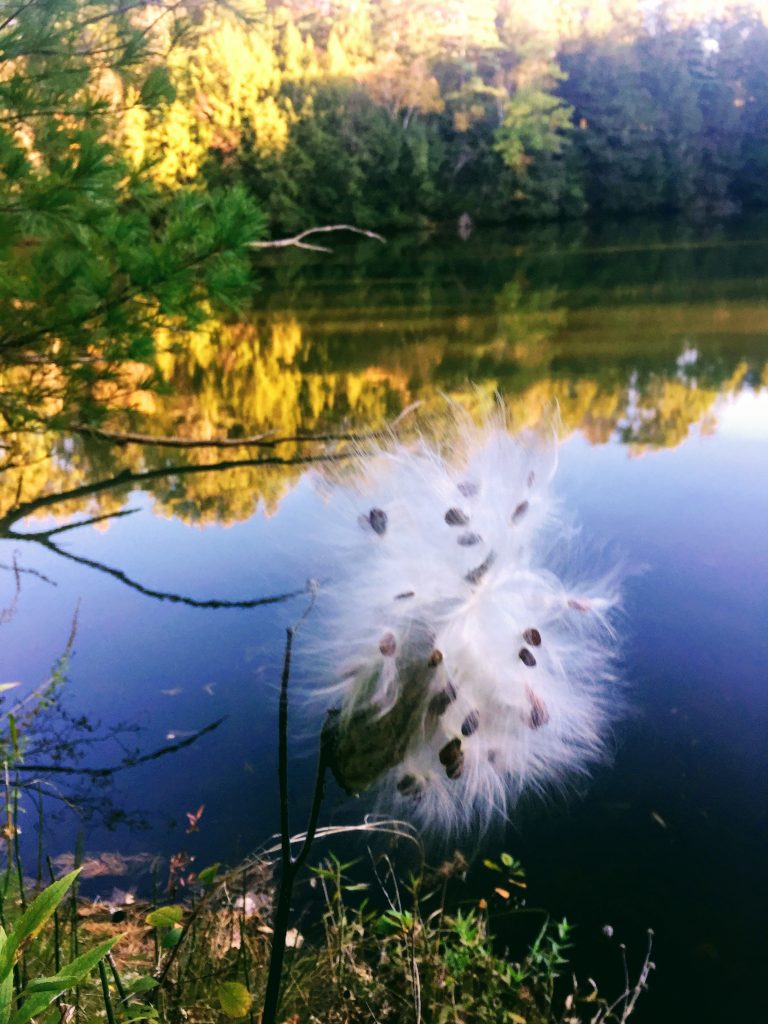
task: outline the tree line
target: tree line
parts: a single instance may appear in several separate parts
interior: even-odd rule
[[[506,0],[306,0],[248,1],[238,10],[220,4],[192,11],[198,27],[191,46],[177,45],[167,66],[171,95],[151,111],[134,107],[123,123],[123,144],[136,161],[151,159],[155,179],[172,188],[200,180],[210,186],[242,184],[259,203],[275,232],[292,232],[311,224],[346,220],[372,227],[407,227],[469,215],[480,223],[594,215],[666,213],[723,214],[766,203],[768,199],[768,32],[759,7],[706,8],[697,16],[691,3],[649,5],[630,0],[580,5],[568,0],[532,5]]]

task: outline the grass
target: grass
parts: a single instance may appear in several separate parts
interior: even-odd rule
[[[426,867],[401,878],[391,854],[370,855],[370,862],[342,862],[333,855],[309,871],[299,926],[289,931],[279,1020],[288,1024],[391,1024],[413,1021],[417,1024],[613,1024],[628,1020],[651,972],[650,948],[639,977],[611,1002],[590,982],[580,987],[567,967],[573,927],[526,905],[524,870],[509,854],[488,862],[488,897],[468,898],[464,881],[467,863],[459,853],[433,870]],[[117,908],[73,894],[71,875],[37,897],[49,908],[44,922],[19,945],[11,976],[13,1021],[22,1024],[17,1008],[42,985],[52,1005],[29,1019],[47,1024],[105,1021],[109,1024],[146,1020],[169,1024],[212,1024],[237,1019],[258,1024],[269,959],[274,890],[271,860],[264,856],[225,872],[215,865],[183,886],[183,900],[156,905],[150,900]],[[10,935],[29,915],[35,896],[32,885],[21,884],[15,852],[0,877],[3,922]],[[495,922],[521,924],[526,938],[505,946],[493,935]],[[76,955],[89,957],[85,973],[66,966]]]

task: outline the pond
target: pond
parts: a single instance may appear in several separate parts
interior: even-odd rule
[[[340,433],[379,427],[411,408],[440,411],[445,393],[477,407],[499,390],[515,428],[532,424],[557,403],[563,435],[555,490],[591,540],[628,567],[622,621],[622,666],[631,709],[615,730],[613,761],[573,794],[521,807],[507,833],[490,835],[481,851],[509,850],[527,866],[530,899],[578,923],[579,969],[618,963],[616,945],[602,934],[608,924],[638,963],[651,926],[658,969],[638,1021],[733,1020],[749,1010],[765,955],[765,873],[768,820],[768,223],[703,228],[675,224],[548,228],[527,232],[478,231],[466,242],[444,234],[338,244],[333,254],[280,253],[259,265],[252,315],[197,331],[160,355],[164,386],[157,394],[115,395],[111,430],[191,440]],[[77,625],[61,698],[65,711],[37,750],[43,762],[69,752],[77,768],[116,765],[127,755],[180,745],[210,725],[221,723],[182,749],[115,774],[106,786],[82,776],[46,776],[47,846],[54,854],[73,849],[79,831],[87,854],[137,855],[189,850],[197,866],[239,858],[263,844],[277,828],[276,751],[277,698],[285,629],[306,607],[305,579],[317,563],[319,494],[304,458],[324,449],[295,439],[275,447],[161,447],[80,434],[17,437],[18,464],[0,480],[0,564],[23,568],[16,599],[12,572],[1,574],[2,605],[16,604],[1,626],[0,682],[20,681],[24,692],[47,678]],[[311,719],[296,706],[291,746],[292,810],[297,829],[307,809],[317,743]],[[325,821],[360,820],[367,807],[331,789]],[[69,800],[96,811],[85,823],[55,812]],[[299,644],[296,688],[317,683]],[[131,876],[103,876],[103,890],[131,884]],[[30,805],[25,830],[32,858],[35,828]],[[94,517],[107,517],[73,530],[49,532]],[[196,832],[186,818],[204,804]],[[120,817],[143,818],[143,831]]]

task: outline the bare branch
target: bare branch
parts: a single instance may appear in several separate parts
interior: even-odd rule
[[[306,229],[292,237],[267,241],[252,241],[246,244],[251,248],[257,249],[294,247],[317,252],[331,253],[333,250],[328,247],[311,244],[304,242],[305,237],[318,233],[326,233],[340,231],[349,231],[378,241],[385,244],[385,238],[376,232],[346,224],[320,226]]]

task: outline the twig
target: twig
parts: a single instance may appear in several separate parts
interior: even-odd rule
[[[96,778],[108,777],[122,771],[159,758],[167,754],[176,752],[193,744],[203,736],[217,730],[225,720],[225,716],[211,723],[190,736],[174,744],[167,745],[149,753],[134,757],[127,758],[118,765],[102,768],[75,767],[66,765],[52,764],[47,765],[19,764],[11,766],[14,771],[45,774],[50,773],[86,776]]]
[[[277,1017],[291,901],[296,876],[307,858],[316,833],[325,787],[325,777],[328,760],[324,741],[321,737],[321,742],[314,793],[305,837],[298,854],[294,857],[291,851],[291,837],[289,824],[288,761],[288,691],[293,643],[296,630],[310,612],[314,602],[314,596],[299,622],[287,630],[280,694],[278,727],[279,733],[278,766],[280,804],[280,850],[281,872],[273,923],[273,934],[261,1024],[275,1024]]]
[[[333,250],[328,247],[306,243],[302,240],[310,235],[318,233],[326,233],[340,231],[349,231],[385,243],[385,238],[378,233],[346,224],[320,226],[307,229],[292,237],[267,241],[252,241],[247,243],[248,247],[261,249],[268,248],[277,248],[294,247],[317,252],[331,253]]]
[[[371,431],[318,434],[299,434],[274,437],[269,431],[247,437],[201,439],[176,436],[161,436],[132,432],[124,432],[112,431],[84,424],[76,424],[69,429],[75,433],[120,445],[136,444],[158,447],[183,448],[230,448],[249,447],[274,448],[287,443],[308,444],[341,441],[359,442],[374,439],[381,436],[382,431]],[[408,405],[384,430],[393,431],[412,412],[423,403],[419,400]]]

